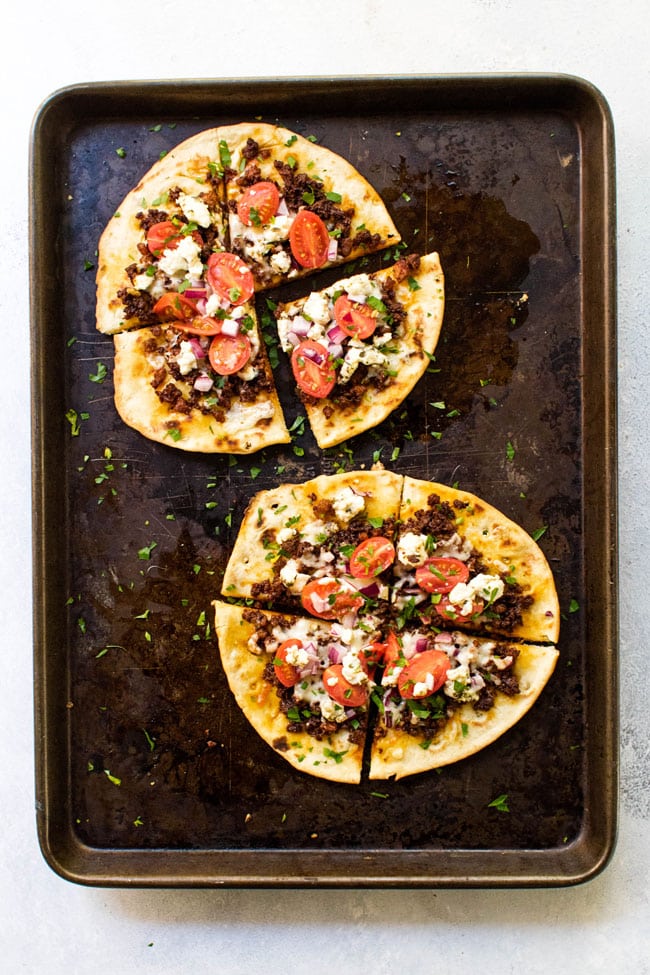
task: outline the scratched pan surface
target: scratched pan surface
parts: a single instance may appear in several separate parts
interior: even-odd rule
[[[614,843],[616,796],[616,633],[615,578],[613,146],[608,108],[598,92],[576,78],[517,76],[231,83],[117,84],[78,86],[56,93],[40,108],[34,127],[31,172],[37,818],[41,847],[52,868],[73,881],[102,885],[561,885],[587,880],[606,864]],[[112,341],[94,329],[94,265],[99,234],[123,197],[162,152],[202,128],[261,116],[316,139],[349,159],[380,190],[410,251],[439,250],[446,276],[447,308],[436,362],[400,410],[377,429],[323,454],[300,424],[301,408],[283,361],[275,371],[294,442],[248,457],[192,455],[148,441],[121,423],[112,404]],[[481,753],[456,765],[395,783],[329,784],[294,771],[253,733],[231,697],[221,670],[209,611],[246,503],[255,491],[278,483],[371,464],[376,457],[397,472],[459,485],[488,500],[532,533],[547,525],[540,542],[555,572],[563,615],[558,669],[535,707],[514,729]],[[488,805],[505,793],[510,812]]]

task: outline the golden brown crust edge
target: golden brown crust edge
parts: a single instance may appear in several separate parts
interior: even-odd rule
[[[274,688],[263,676],[268,657],[264,654],[256,655],[249,650],[247,645],[255,626],[243,619],[244,608],[214,600],[215,627],[223,669],[236,702],[255,731],[279,756],[301,772],[334,782],[356,784],[360,782],[363,755],[363,745],[350,743],[345,731],[335,732],[322,742],[304,732],[287,732],[287,718],[280,710],[279,701]],[[325,629],[328,625],[314,621],[314,627]],[[267,616],[282,619],[281,615],[268,613]],[[338,761],[333,757],[334,752],[339,756]]]

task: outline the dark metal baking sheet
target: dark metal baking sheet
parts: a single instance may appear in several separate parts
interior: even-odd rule
[[[563,76],[520,76],[115,83],[76,86],[53,94],[35,116],[31,160],[35,668],[37,821],[42,852],[53,869],[72,881],[96,885],[371,886],[567,885],[591,878],[606,864],[614,846],[617,792],[614,158],[611,118],[603,96],[582,80]],[[322,454],[298,422],[293,443],[246,458],[191,455],[146,440],[120,422],[112,402],[112,342],[94,329],[94,264],[99,234],[122,198],[163,151],[202,128],[259,117],[316,138],[354,163],[384,197],[410,250],[439,249],[447,279],[447,309],[436,362],[402,408],[375,430]],[[285,480],[371,464],[378,455],[391,469],[472,489],[532,532],[547,525],[540,542],[554,568],[563,611],[560,663],[537,705],[514,729],[489,748],[458,764],[396,783],[328,784],[292,770],[248,728],[225,684],[210,623],[210,600],[218,594],[223,563],[251,493]],[[277,371],[289,423],[302,414],[283,363]],[[500,794],[508,794],[509,813],[489,805]]]

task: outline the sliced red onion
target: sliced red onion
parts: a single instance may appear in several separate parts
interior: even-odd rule
[[[222,334],[232,337],[236,337],[239,333],[240,329],[239,322],[234,319],[228,318],[223,321],[221,328]]]
[[[199,392],[208,393],[212,388],[214,383],[212,378],[205,374],[200,374],[194,382],[194,389]]]
[[[202,287],[193,287],[185,289],[184,296],[191,300],[206,299],[207,297],[207,292],[206,288]]]
[[[335,238],[330,238],[327,254],[327,260],[332,261],[336,259],[338,252],[338,240]]]

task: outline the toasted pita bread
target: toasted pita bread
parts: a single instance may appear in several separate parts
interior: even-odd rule
[[[476,495],[440,484],[405,476],[399,514],[400,537],[412,530],[408,521],[420,512],[428,510],[430,497],[450,506],[460,541],[478,554],[486,572],[505,579],[513,579],[526,604],[521,606],[520,619],[516,622],[501,622],[498,611],[502,605],[498,600],[485,612],[465,618],[458,613],[437,621],[441,626],[466,628],[473,631],[542,643],[556,643],[559,635],[560,618],[559,603],[551,569],[541,549],[525,530]],[[513,591],[507,583],[507,591]]]
[[[263,341],[257,336],[252,364],[267,381],[254,400],[244,400],[235,392],[224,409],[219,406],[218,396],[213,389],[197,397],[208,412],[202,412],[198,405],[187,408],[188,397],[193,391],[190,384],[170,374],[162,354],[154,350],[160,347],[162,329],[140,328],[115,335],[114,387],[116,408],[124,422],[150,439],[182,450],[209,453],[247,454],[276,443],[288,443],[290,438],[273,384]],[[174,389],[179,397],[176,403],[183,408],[179,410],[172,399],[164,402],[155,390]],[[215,401],[214,408],[206,406],[210,399]]]
[[[398,728],[387,728],[385,720],[380,714],[375,729],[371,752],[369,779],[399,778],[427,771],[465,759],[491,744],[519,721],[535,702],[553,673],[559,654],[554,646],[519,644],[515,669],[519,683],[519,694],[510,697],[500,694],[490,711],[476,711],[469,702],[453,710],[441,731],[430,738],[407,732]]]
[[[329,258],[316,266],[320,270],[399,243],[400,236],[379,194],[352,164],[334,152],[282,127],[260,122],[239,124],[219,129],[219,136],[229,151],[230,163],[226,172],[230,247],[249,264],[255,277],[257,290],[261,290],[313,273],[316,268],[300,266],[294,258],[283,271],[278,268],[277,255],[281,250],[290,258],[291,252],[288,242],[289,229],[298,209],[321,215],[338,249]],[[237,204],[248,186],[257,181],[270,181],[278,186],[281,199],[286,202],[289,182],[293,183],[297,178],[301,182],[293,194],[289,191],[289,206],[287,215],[278,214],[271,225],[257,227],[243,224],[237,215]],[[270,260],[274,250],[276,254],[275,264]]]
[[[302,347],[292,330],[294,321],[302,321],[306,306],[310,310],[315,300],[325,309],[324,322],[310,328],[308,336],[326,349],[331,329],[335,325],[334,310],[335,296],[369,288],[373,282],[378,290],[389,284],[391,295],[403,309],[403,319],[380,335],[379,330],[362,340],[343,336],[340,351],[333,355],[336,384],[329,394],[319,398],[309,395],[303,396],[307,416],[318,445],[324,450],[376,426],[390,415],[406,398],[429,366],[438,341],[444,315],[444,279],[437,252],[419,258],[419,266],[410,273],[402,263],[369,275],[356,275],[302,299],[280,305],[276,311],[280,337],[284,350],[291,354],[293,346],[298,352]],[[295,352],[291,358],[295,376]]]
[[[231,597],[250,598],[260,584],[273,582],[278,577],[277,562],[282,547],[283,531],[314,539],[315,535],[323,534],[323,545],[326,549],[327,525],[333,530],[349,525],[351,509],[347,505],[353,495],[358,499],[359,517],[367,521],[374,519],[385,521],[396,518],[402,487],[402,477],[386,470],[346,472],[335,475],[322,475],[306,482],[285,484],[256,494],[250,502],[244,515],[223,579],[222,594]],[[293,599],[286,589],[283,602],[299,606],[299,599]],[[315,510],[324,505],[328,512],[324,517]],[[266,599],[274,599],[272,589]]]
[[[243,607],[214,601],[215,625],[222,664],[230,688],[239,706],[255,730],[274,751],[295,768],[305,773],[332,781],[353,784],[360,782],[363,754],[363,742],[367,709],[357,709],[356,728],[352,729],[349,721],[336,728],[316,737],[296,727],[290,715],[281,710],[280,699],[272,682],[265,675],[265,671],[275,657],[256,642],[256,625],[245,618],[246,611]],[[298,632],[302,639],[326,644],[330,637],[330,625],[322,621],[309,620],[263,611],[256,611],[273,627],[278,627],[286,640]],[[328,698],[323,689],[322,699]],[[277,647],[277,640],[271,645]]]

